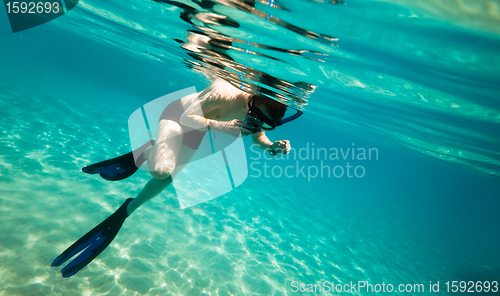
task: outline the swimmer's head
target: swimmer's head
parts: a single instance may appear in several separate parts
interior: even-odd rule
[[[288,108],[286,105],[271,99],[267,99],[256,95],[251,95],[249,102],[249,110],[245,120],[246,123],[253,127],[252,133],[259,132],[261,129],[266,130],[274,130],[276,127],[293,120],[299,117],[303,114],[302,111],[296,110],[295,114],[284,117],[287,112]]]
[[[287,109],[287,106],[271,99],[267,99],[256,95],[251,95],[251,99],[253,102],[253,106],[260,109],[265,116],[275,122],[279,122],[284,116]]]
[[[258,96],[252,95],[248,103],[249,109],[248,113],[245,119],[245,123],[253,127],[252,132],[253,133],[259,132],[262,129],[267,130],[271,130],[278,126],[282,124],[281,121],[287,109],[287,106],[278,102]]]

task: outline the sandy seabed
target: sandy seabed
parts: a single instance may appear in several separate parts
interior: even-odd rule
[[[61,278],[60,269],[50,267],[51,261],[76,240],[117,209],[126,198],[135,196],[149,178],[147,173],[140,172],[125,181],[111,182],[79,172],[82,166],[128,152],[126,133],[121,127],[113,132],[113,120],[127,120],[123,118],[106,119],[101,112],[83,104],[76,109],[64,102],[48,97],[30,98],[30,103],[15,93],[0,97],[1,146],[0,161],[0,295],[291,295],[291,281],[302,283],[366,281],[373,283],[426,283],[447,277],[448,257],[438,248],[427,248],[419,244],[420,233],[412,233],[388,221],[368,216],[354,216],[335,204],[335,194],[331,192],[332,202],[327,203],[322,192],[307,192],[306,199],[294,179],[272,180],[251,178],[231,193],[197,206],[181,210],[173,188],[167,189],[128,218],[115,240],[99,257],[72,278]],[[204,184],[189,184],[197,189]]]

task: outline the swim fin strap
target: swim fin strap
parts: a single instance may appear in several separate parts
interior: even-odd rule
[[[136,172],[141,165],[146,161],[143,154],[146,149],[151,146],[154,145],[155,141],[151,140],[147,142],[147,143],[133,151],[121,156],[90,165],[86,167],[82,168],[82,171],[89,174],[95,174],[99,173],[102,178],[106,180],[112,181],[116,181],[124,179],[129,177]],[[137,160],[133,159],[135,154],[137,156]]]
[[[80,254],[62,269],[62,277],[71,277],[86,266],[102,252],[113,240],[127,217],[127,205],[134,199],[129,197],[118,210],[78,240],[68,248],[52,262],[51,266],[56,267],[61,265],[80,252]]]

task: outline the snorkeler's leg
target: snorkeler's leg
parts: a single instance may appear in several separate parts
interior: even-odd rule
[[[143,204],[157,195],[165,189],[169,185],[172,183],[172,177],[167,177],[169,178],[161,179],[153,178],[146,184],[142,190],[133,201],[128,204],[127,210],[127,214],[130,215],[139,207]]]
[[[113,240],[119,231],[126,218],[141,205],[158,194],[170,184],[172,183],[172,177],[161,179],[152,178],[135,199],[131,198],[127,199],[119,209],[106,219],[83,236],[69,247],[52,262],[52,266],[58,267],[68,261],[70,261],[62,270],[63,277],[71,277],[86,266],[102,252]]]
[[[150,146],[154,145],[154,141],[149,141],[133,151],[115,158],[99,162],[82,168],[82,171],[89,174],[98,174],[106,180],[111,181],[115,181],[122,180],[129,177],[137,171],[138,169],[146,160],[144,157],[144,151]]]
[[[142,190],[128,206],[127,211],[128,215],[130,215],[139,207],[143,204],[157,195],[173,182],[173,180],[179,171],[181,171],[189,162],[192,158],[196,152],[196,150],[190,148],[182,145],[176,159],[176,164],[175,168],[170,177],[164,179],[152,178],[145,186]]]
[[[52,262],[51,266],[57,267],[68,261],[70,262],[61,270],[63,277],[71,277],[85,267],[103,251],[113,240],[128,216],[127,212],[127,208],[133,199],[129,198],[111,215],[106,219],[83,236],[69,247]]]
[[[145,152],[145,157],[148,163],[148,168],[153,177],[159,179],[164,179],[169,178],[175,168],[176,158],[179,152],[183,137],[182,133],[182,129],[179,124],[171,120],[160,120],[158,127],[157,136],[155,145],[148,148]]]

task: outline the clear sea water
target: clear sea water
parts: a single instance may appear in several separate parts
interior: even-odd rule
[[[292,293],[292,282],[311,284],[327,281],[338,283],[368,281],[372,284],[425,284],[425,292],[398,295],[447,295],[444,282],[451,280],[500,281],[500,56],[500,6],[497,1],[378,1],[350,0],[344,5],[333,5],[325,1],[284,1],[271,8],[265,1],[256,3],[251,14],[223,0],[210,9],[189,1],[191,24],[179,17],[184,10],[172,4],[149,1],[109,1],[83,0],[68,14],[41,26],[13,35],[4,9],[0,9],[0,295],[313,295],[309,293]],[[135,196],[150,177],[145,171],[117,183],[81,173],[82,166],[130,152],[127,125],[128,116],[142,105],[158,97],[194,85],[199,91],[210,85],[206,76],[217,75],[248,87],[257,83],[268,85],[269,96],[279,97],[277,89],[290,91],[291,103],[304,109],[304,116],[267,134],[271,140],[289,139],[293,148],[377,148],[379,158],[368,160],[323,160],[328,166],[362,166],[366,173],[360,177],[256,176],[253,170],[243,184],[225,196],[182,210],[171,187],[129,217],[114,241],[96,260],[72,278],[65,279],[49,264],[63,250],[115,210],[127,198]],[[203,62],[181,46],[190,30],[201,30],[233,40],[223,51],[202,51]],[[210,11],[239,23],[239,27],[211,24],[195,19]],[[273,159],[253,165],[285,168],[297,161]],[[339,39],[300,35],[294,27]],[[318,159],[300,160],[300,166],[320,166]],[[245,139],[249,165],[254,162],[249,139]],[[429,292],[428,282],[440,282],[440,292]],[[360,292],[343,294],[364,295],[373,293]]]

